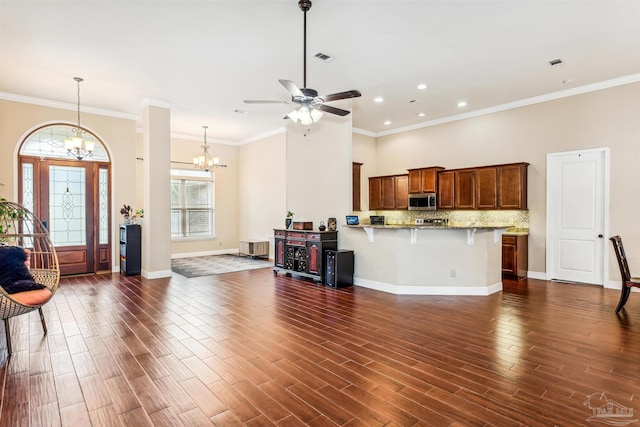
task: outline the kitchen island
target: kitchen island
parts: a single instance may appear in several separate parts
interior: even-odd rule
[[[341,247],[347,247],[355,251],[355,264],[354,281],[356,285],[392,293],[406,295],[488,295],[502,290],[501,237],[511,224],[487,226],[468,224],[441,226],[404,224],[406,225],[363,225],[343,226],[341,232]]]

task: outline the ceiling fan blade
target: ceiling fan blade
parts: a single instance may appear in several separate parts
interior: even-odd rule
[[[280,79],[279,82],[289,91],[292,96],[297,97],[304,97],[304,96],[303,92],[299,89],[295,83],[289,80]]]
[[[289,104],[290,102],[291,101],[277,100],[245,100],[242,102],[249,104]]]
[[[359,97],[362,96],[360,92],[356,90],[352,90],[348,91],[342,92],[326,95],[321,97],[324,101],[325,102],[329,102],[344,99]]]
[[[329,113],[334,114],[340,116],[345,116],[351,113],[350,112],[350,111],[326,105],[322,104],[324,105],[319,105],[315,107],[315,108],[323,111]]]

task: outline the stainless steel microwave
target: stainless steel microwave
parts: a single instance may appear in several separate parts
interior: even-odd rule
[[[409,203],[408,210],[437,210],[437,200],[436,193],[422,193],[420,194],[409,194]]]

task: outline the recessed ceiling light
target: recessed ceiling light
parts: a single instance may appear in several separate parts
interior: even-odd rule
[[[391,123],[392,122],[388,120],[384,122],[384,125],[390,125]]]
[[[461,101],[459,102],[458,102],[457,106],[459,107],[463,107],[467,105],[466,101]]]
[[[555,59],[548,61],[548,64],[553,67],[556,66],[561,65],[563,63],[562,59],[558,59],[560,58],[556,59]]]
[[[379,103],[383,102],[383,98],[381,97],[376,97],[375,99],[374,97],[374,102]]]
[[[423,83],[419,84],[417,87],[417,89],[422,90],[426,89],[427,87],[427,85]]]
[[[425,113],[421,112],[416,115],[419,117],[425,117],[426,115]]]

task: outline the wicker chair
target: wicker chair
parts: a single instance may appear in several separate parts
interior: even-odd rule
[[[2,200],[0,204],[0,245],[20,246],[30,250],[30,271],[36,283],[43,285],[51,292],[51,296],[45,301],[36,305],[30,305],[19,302],[13,299],[11,294],[7,294],[4,289],[0,286],[0,317],[4,320],[8,354],[12,353],[9,318],[38,310],[45,335],[48,332],[42,310],[42,306],[52,298],[59,286],[60,273],[57,255],[49,236],[48,231],[39,219],[27,209],[15,203]]]

